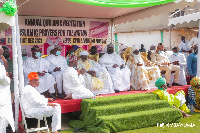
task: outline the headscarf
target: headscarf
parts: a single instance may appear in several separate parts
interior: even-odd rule
[[[195,77],[190,81],[190,85],[193,87],[198,84],[200,84],[200,78],[196,77]]]
[[[38,74],[36,72],[32,72],[28,74],[28,79],[31,80],[35,79],[39,79]]]
[[[166,82],[165,78],[161,78],[161,77],[157,79],[155,83],[155,86],[159,88],[157,89],[164,90],[160,87],[166,83]]]
[[[88,55],[88,52],[86,51],[81,51],[79,54],[80,56],[85,55],[89,56]]]

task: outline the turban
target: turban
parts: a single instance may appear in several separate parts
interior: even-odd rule
[[[137,51],[135,50],[139,51],[139,49],[135,44],[132,48],[132,52]]]
[[[54,48],[62,49],[62,46],[58,44],[59,45],[55,45]]]
[[[40,47],[37,45],[33,45],[32,49],[33,48],[35,48],[36,49]]]
[[[164,85],[166,82],[165,78],[161,78],[161,77],[157,79],[155,83],[155,86],[162,90],[162,88],[160,86]]]
[[[192,87],[193,87],[198,84],[200,84],[200,78],[196,77],[195,77],[190,81],[190,85],[192,85]]]
[[[38,74],[36,72],[32,72],[28,74],[28,79],[31,80],[35,79],[39,79]]]
[[[50,51],[54,49],[54,46],[49,46],[47,49],[47,55],[50,55]]]
[[[69,56],[69,61],[77,61],[77,56],[73,55]]]
[[[89,56],[88,55],[88,52],[86,51],[81,51],[79,54],[80,56],[85,55]]]
[[[114,49],[114,45],[110,43],[110,44],[107,45],[107,49],[109,47],[113,47]]]

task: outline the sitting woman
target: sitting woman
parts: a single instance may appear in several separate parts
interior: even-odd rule
[[[190,81],[190,85],[191,85],[188,90],[188,97],[189,107],[191,111],[200,112],[200,78],[196,77],[194,78]]]
[[[178,91],[175,95],[171,94],[168,93],[167,90],[166,80],[164,78],[160,78],[155,82],[155,86],[159,88],[151,93],[153,93],[157,94],[161,100],[165,100],[168,101],[169,104],[173,106],[171,107],[178,109],[182,114],[184,119],[184,117],[191,117],[191,115],[186,114],[190,112],[185,103],[186,101],[185,99],[185,95],[184,91]]]

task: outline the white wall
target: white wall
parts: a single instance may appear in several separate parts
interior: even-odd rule
[[[156,45],[161,42],[161,35],[160,31],[150,31],[148,32],[140,32],[124,33],[118,33],[117,35],[119,44],[120,43],[122,43],[127,46],[130,47],[135,44],[140,48],[142,43],[143,44],[144,44],[146,50],[150,50],[149,49],[152,44]]]

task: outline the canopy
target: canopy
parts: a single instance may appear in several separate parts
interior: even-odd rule
[[[200,30],[200,12],[195,12],[197,13],[194,13],[178,17],[172,18],[169,19],[169,24],[167,25],[171,26],[175,25],[176,26],[178,24],[188,24],[188,25],[192,22],[199,22],[199,32]],[[197,77],[200,77],[200,55],[198,52],[197,59]],[[199,36],[198,40],[199,38],[198,50],[200,53],[200,34]],[[176,14],[180,12],[179,10],[178,12],[174,13]],[[171,17],[174,15],[169,16]],[[199,10],[198,7],[197,9]]]

